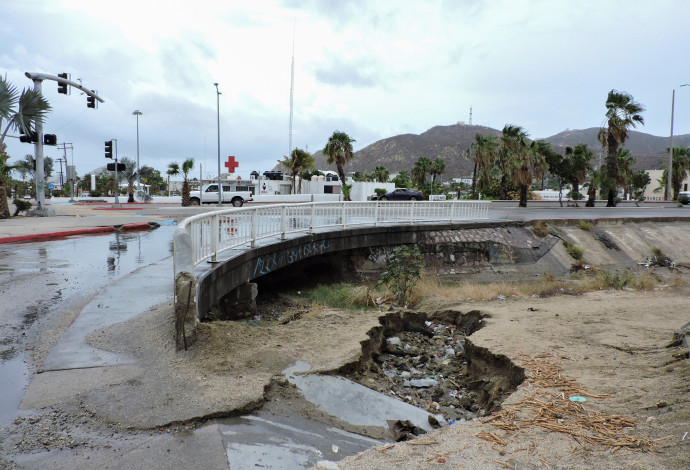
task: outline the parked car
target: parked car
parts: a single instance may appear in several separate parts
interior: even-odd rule
[[[396,188],[396,189],[383,195],[377,199],[383,201],[392,200],[422,200],[423,198],[421,191],[412,190],[407,188]]]

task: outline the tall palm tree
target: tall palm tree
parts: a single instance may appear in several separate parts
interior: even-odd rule
[[[385,183],[388,181],[390,174],[388,170],[383,166],[377,166],[372,170],[371,175],[372,178],[381,183]]]
[[[522,127],[506,123],[499,138],[499,150],[495,166],[501,176],[499,192],[499,199],[507,199],[507,194],[508,172],[513,169],[513,176],[518,177],[512,182],[520,184],[518,180],[522,178],[521,171],[522,166],[521,161],[526,161],[527,145],[527,136]]]
[[[328,164],[336,164],[337,169],[342,185],[345,185],[344,165],[354,158],[352,143],[357,142],[348,136],[347,134],[336,130],[328,140],[322,152],[326,155]],[[350,198],[346,196],[346,201]]]
[[[414,180],[419,188],[422,188],[426,180],[426,176],[431,170],[432,162],[429,158],[425,157],[420,157],[415,163],[411,173]]]
[[[637,160],[632,155],[630,150],[619,148],[616,156],[618,171],[618,177],[616,181],[617,187],[622,187],[624,190],[624,194],[623,199],[627,199],[630,189],[633,172],[633,166]]]
[[[178,163],[176,162],[171,162],[168,166],[166,173],[168,176],[168,196],[170,196],[170,177],[172,176],[176,176],[180,174],[180,167]]]
[[[686,147],[675,147],[673,150],[672,165],[672,200],[677,200],[682,184],[690,171],[690,148]],[[665,192],[668,179],[668,165],[665,161],[662,177],[658,182],[660,186],[654,190],[656,192],[663,189]]]
[[[194,168],[195,158],[188,158],[182,163],[181,170],[183,175],[182,200],[182,206],[186,207],[191,205],[190,198],[190,191],[188,179],[189,172]],[[218,188],[219,192],[222,192],[222,188]]]
[[[136,162],[131,159],[124,157],[119,162],[125,165],[125,170],[118,172],[118,177],[123,179],[127,181],[128,185],[128,203],[134,203],[134,184],[137,179],[137,167]]]
[[[498,151],[498,143],[496,138],[492,136],[484,136],[477,133],[475,136],[475,140],[471,145],[475,152],[472,188],[472,194],[475,199],[477,196],[477,190],[481,190],[485,186],[490,184],[491,174],[491,169],[497,159]]]
[[[435,181],[436,177],[445,173],[446,168],[446,164],[444,160],[440,158],[437,158],[432,161],[430,168],[430,172],[432,177],[432,188]]]
[[[547,161],[553,152],[551,146],[547,141],[540,139],[534,141],[528,145],[527,134],[522,132],[519,140],[518,151],[514,153],[510,163],[513,175],[513,181],[518,184],[520,195],[519,207],[526,207],[527,203],[527,195],[529,188],[532,184],[534,178],[541,178],[544,172],[548,166]]]
[[[644,125],[644,120],[641,114],[644,110],[643,106],[636,102],[630,94],[611,90],[608,95],[606,103],[607,111],[605,115],[606,127],[602,128],[599,134],[599,138],[602,145],[606,150],[606,173],[605,183],[608,190],[607,199],[607,207],[615,207],[615,200],[617,193],[616,183],[618,176],[617,156],[618,148],[623,146],[628,136],[629,129],[635,127],[638,123]]]
[[[299,189],[298,191],[296,187],[295,182],[299,173],[305,170],[312,170],[314,167],[314,159],[311,154],[299,148],[295,148],[292,152],[290,157],[284,157],[284,159],[277,161],[292,172],[292,193],[301,192],[301,184],[302,178],[300,178]]]
[[[0,173],[0,219],[10,217],[10,212],[7,197],[6,185],[10,175],[10,171],[5,171],[12,166],[7,163],[9,156],[6,152],[4,141],[10,129],[27,134],[34,129],[37,122],[43,122],[51,108],[47,100],[38,91],[24,89],[20,94],[15,86],[8,82],[6,77],[0,76],[0,169],[4,169]]]
[[[572,186],[571,195],[574,195],[573,199],[577,201],[579,193],[579,185],[585,182],[588,174],[592,169],[592,165],[593,153],[586,144],[577,144],[574,149],[570,147],[566,148],[571,171],[570,176],[570,182]]]

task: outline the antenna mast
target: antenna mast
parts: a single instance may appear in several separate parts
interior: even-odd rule
[[[290,106],[289,129],[289,139],[288,160],[291,156],[292,148],[292,135],[293,113],[293,106],[294,84],[294,60],[295,38],[295,33],[296,23],[293,23],[293,46],[292,51],[291,74],[290,99]]]
[[[472,123],[472,106],[470,106],[469,120],[469,124],[471,127]]]

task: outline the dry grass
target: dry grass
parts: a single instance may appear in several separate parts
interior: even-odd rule
[[[660,279],[652,273],[634,274],[625,272],[617,273],[610,273],[603,270],[574,279],[559,279],[549,274],[543,275],[540,279],[533,281],[518,281],[510,282],[502,281],[487,283],[464,282],[456,285],[441,285],[433,274],[424,274],[411,295],[413,304],[427,297],[434,296],[450,300],[493,300],[503,297],[527,298],[536,295],[540,297],[547,297],[562,294],[580,294],[593,291],[615,289],[626,289],[644,291],[650,291],[661,284]]]
[[[541,221],[537,221],[532,228],[532,232],[538,237],[542,238],[549,234],[549,229],[545,222]]]
[[[520,387],[532,386],[531,393],[519,402],[507,406],[483,421],[510,434],[537,427],[569,435],[580,445],[599,445],[615,450],[622,448],[645,451],[657,451],[657,442],[647,438],[634,436],[628,430],[635,427],[634,421],[626,416],[609,414],[592,410],[586,405],[570,401],[569,397],[576,395],[593,399],[605,399],[609,395],[599,395],[591,393],[581,384],[563,375],[563,370],[553,355],[547,354],[532,356],[522,354],[519,358],[526,371],[528,378]],[[485,433],[491,435],[495,433]]]

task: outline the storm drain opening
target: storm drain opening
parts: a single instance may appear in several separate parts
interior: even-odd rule
[[[501,403],[525,378],[524,370],[505,357],[475,346],[467,337],[483,327],[486,315],[476,310],[466,312],[446,311],[428,316],[422,313],[407,311],[390,313],[383,318],[381,327],[370,333],[371,339],[363,345],[363,355],[358,363],[345,366],[337,372],[353,381],[417,407],[435,415],[442,415],[448,423],[467,421],[500,409]]]

